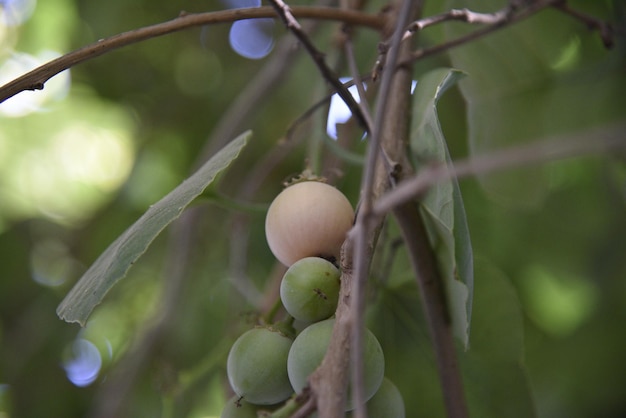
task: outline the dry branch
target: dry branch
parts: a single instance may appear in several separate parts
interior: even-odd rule
[[[446,164],[438,164],[427,166],[414,176],[400,183],[396,188],[380,198],[375,204],[374,213],[380,217],[384,216],[395,208],[421,196],[435,184],[449,180],[455,177],[459,179],[512,169],[522,166],[537,164],[578,156],[602,153],[608,153],[612,151],[626,152],[626,126],[620,124],[608,126],[594,130],[572,134],[568,134],[567,139],[560,138],[542,142],[513,147],[478,156],[471,157],[455,162],[450,166]]]
[[[41,90],[49,79],[63,71],[83,62],[93,59],[106,53],[125,46],[193,27],[222,23],[228,23],[244,19],[277,17],[276,12],[271,6],[237,9],[203,13],[189,13],[183,12],[175,19],[165,22],[129,31],[106,38],[57,58],[11,81],[0,88],[0,103],[23,91],[30,90]],[[379,30],[385,26],[385,17],[355,11],[326,7],[311,7],[301,6],[292,8],[293,15],[297,17],[341,22],[368,27]]]
[[[407,29],[405,37],[410,37],[416,32],[430,26],[444,22],[456,20],[471,24],[480,24],[486,26],[459,37],[428,48],[422,48],[415,51],[409,61],[413,61],[443,52],[453,48],[473,41],[498,30],[522,21],[547,8],[554,8],[585,23],[591,30],[598,30],[605,46],[610,48],[613,44],[613,31],[610,24],[593,17],[577,11],[568,6],[565,0],[535,0],[526,2],[521,6],[516,2],[511,2],[505,7],[492,13],[477,13],[467,9],[453,10],[413,22]]]
[[[345,103],[359,123],[367,132],[370,128],[366,118],[363,114],[361,108],[352,95],[339,79],[338,75],[326,64],[323,53],[316,48],[311,40],[302,29],[300,25],[295,18],[290,7],[285,4],[282,0],[271,0],[272,5],[287,27],[305,48],[313,60],[321,74],[335,90]]]

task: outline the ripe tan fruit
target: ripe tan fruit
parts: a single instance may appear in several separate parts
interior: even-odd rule
[[[272,252],[278,260],[286,266],[290,266],[302,258],[315,256],[330,259],[338,259],[341,246],[345,239],[347,233],[353,224],[354,212],[352,206],[346,197],[337,189],[327,184],[316,181],[305,181],[288,186],[274,200],[267,212],[265,227],[267,241]]]

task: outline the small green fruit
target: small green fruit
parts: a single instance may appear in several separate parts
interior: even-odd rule
[[[269,405],[254,405],[239,398],[239,396],[235,395],[227,401],[221,413],[220,418],[256,418],[268,416],[274,411],[283,406],[283,404]]]
[[[307,384],[308,377],[322,362],[328,348],[335,320],[328,319],[313,324],[303,330],[295,339],[289,352],[287,367],[290,381],[296,393],[300,393]],[[379,388],[384,376],[384,355],[379,342],[371,331],[366,330],[364,336],[364,379],[365,399],[369,400]],[[353,409],[349,386],[346,411]]]
[[[374,395],[366,404],[367,416],[371,418],[405,418],[405,408],[402,396],[397,387],[388,379],[384,378],[379,389]],[[353,414],[348,412],[347,418],[352,418]]]
[[[256,406],[245,401],[239,399],[239,396],[234,396],[228,400],[221,413],[219,418],[257,418],[257,410],[258,406]]]
[[[255,328],[246,332],[237,339],[230,350],[227,360],[227,372],[230,384],[235,393],[247,402],[260,405],[271,405],[287,399],[293,392],[287,372],[287,357],[293,341],[278,332],[265,328]]]
[[[283,277],[280,288],[280,297],[285,308],[295,319],[305,322],[315,322],[331,317],[336,310],[340,286],[340,271],[330,261],[317,257],[306,257],[291,265]]]

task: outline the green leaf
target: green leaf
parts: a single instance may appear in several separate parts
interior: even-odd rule
[[[77,322],[84,326],[91,312],[102,300],[108,291],[121,279],[126,275],[129,269],[167,225],[179,217],[183,210],[213,182],[217,175],[229,166],[232,161],[236,158],[251,136],[249,131],[239,136],[221,150],[192,175],[158,202],[152,206],[105,250],[80,279],[57,308],[57,313],[60,318],[68,322]]]
[[[474,309],[472,323],[472,331],[469,350],[460,355],[460,362],[465,378],[467,395],[471,416],[490,418],[530,418],[537,416],[526,371],[523,365],[524,346],[523,329],[523,316],[520,302],[515,289],[506,276],[486,260],[476,259],[476,275],[481,278],[476,283],[474,291]]]
[[[441,386],[437,384],[439,377],[426,319],[423,311],[419,305],[420,295],[411,267],[407,265],[398,268],[395,262],[389,277],[402,277],[401,281],[386,282],[376,290],[376,298],[368,307],[366,325],[377,336],[385,354],[385,375],[396,383],[402,392],[411,395],[404,398],[407,417],[416,417],[428,410],[427,417],[445,417],[444,405]],[[404,252],[404,248],[398,250]]]
[[[455,179],[448,182],[442,182],[431,188],[422,201],[422,207],[432,246],[437,255],[441,272],[444,278],[453,324],[454,333],[467,348],[472,307],[473,261],[472,249],[463,202],[458,183]],[[434,162],[452,164],[443,132],[440,125],[436,107],[438,100],[445,91],[465,74],[455,69],[437,69],[426,74],[419,80],[414,95],[413,112],[410,145],[417,169],[422,164]]]

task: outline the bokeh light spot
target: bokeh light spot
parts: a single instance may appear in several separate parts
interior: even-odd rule
[[[234,22],[230,29],[229,39],[232,49],[242,56],[251,59],[259,59],[263,58],[269,54],[273,48],[274,44],[274,39],[272,34],[274,26],[274,20],[267,18],[262,18],[258,19],[250,19]]]
[[[0,0],[0,25],[8,26],[8,27],[21,25],[30,18],[36,7],[37,1],[35,0]]]
[[[0,215],[19,218],[42,215],[62,224],[73,224],[87,219],[129,176],[134,160],[134,147],[128,132],[120,129],[97,127],[81,121],[77,121],[61,127],[51,127],[43,133],[45,141],[36,145],[28,146],[11,140],[11,136],[4,137],[0,135],[0,142],[6,141],[10,149],[14,149],[12,157],[3,158],[3,175],[0,179]]]
[[[69,70],[65,70],[46,82],[44,90],[38,91],[24,91],[5,101],[0,104],[0,115],[11,117],[22,117],[34,112],[45,110],[44,106],[49,102],[54,100],[58,100],[66,96],[70,86],[70,74]],[[59,52],[45,51],[36,56],[24,53],[15,53],[6,61],[0,67],[0,86],[32,70],[42,64],[59,56]]]
[[[557,71],[566,71],[574,67],[579,61],[581,57],[581,42],[579,37],[574,37],[562,48],[560,53],[556,56],[554,61],[551,65],[551,68]]]
[[[555,336],[566,336],[573,332],[592,314],[598,300],[598,289],[588,280],[572,276],[563,277],[555,275],[541,266],[534,265],[527,270],[521,283],[525,303],[529,317],[543,330]]]
[[[232,24],[229,35],[229,41],[233,50],[243,57],[250,59],[259,59],[263,58],[269,54],[273,48],[274,44],[273,32],[274,28],[274,19],[264,18],[254,19],[236,21]],[[260,0],[222,0],[222,3],[228,8],[243,8],[258,7],[262,4]]]
[[[222,0],[222,3],[228,8],[240,8],[255,7],[259,7],[261,4],[261,0]]]
[[[69,380],[75,385],[81,387],[88,386],[96,380],[100,371],[102,364],[102,359],[98,348],[90,341],[81,338],[76,340],[72,345],[72,356],[64,364],[64,369]]]
[[[351,111],[340,96],[336,93],[332,95],[327,120],[327,134],[332,138],[337,140],[337,129],[336,125],[346,123],[352,115]],[[358,90],[356,86],[352,86],[348,88],[348,90],[358,103],[360,99],[358,94]],[[345,83],[351,80],[350,78],[340,78],[340,82]]]
[[[80,263],[71,256],[69,250],[65,244],[59,240],[48,239],[36,242],[30,256],[31,262],[31,268],[33,280],[38,283],[45,286],[58,286],[66,282],[69,278],[73,277],[80,268]]]
[[[344,124],[351,118],[352,113],[341,97],[336,93],[332,95],[328,113],[326,131],[329,136],[333,139],[337,140],[337,124]],[[352,85],[348,90],[359,104],[360,99],[356,85]],[[348,77],[343,77],[339,80],[345,84],[352,79]],[[414,91],[418,81],[412,81],[411,94]],[[364,90],[367,90],[366,85]]]
[[[52,158],[59,163],[64,177],[71,181],[89,183],[105,192],[113,191],[129,174],[132,162],[131,144],[123,134],[114,131],[95,128],[77,123],[67,127],[53,138]]]

